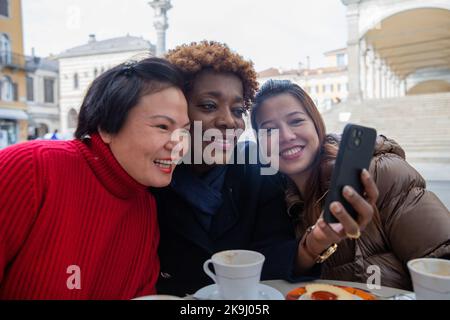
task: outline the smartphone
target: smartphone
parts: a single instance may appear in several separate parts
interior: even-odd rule
[[[324,212],[324,221],[328,223],[334,223],[339,221],[334,216],[329,209],[330,204],[335,201],[340,202],[351,216],[356,220],[357,213],[349,203],[345,199],[342,194],[343,189],[346,185],[353,187],[354,190],[360,194],[362,194],[364,190],[361,180],[361,173],[363,169],[368,169],[371,160],[373,156],[377,133],[375,129],[353,124],[347,124],[344,129],[331,179],[330,188],[326,198]]]

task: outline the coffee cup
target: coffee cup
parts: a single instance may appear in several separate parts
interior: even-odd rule
[[[226,300],[254,300],[258,299],[259,293],[258,289],[262,268],[265,258],[261,253],[247,250],[227,250],[215,254],[208,260],[204,263],[203,267],[206,274],[217,284],[220,296]],[[213,263],[215,274],[210,270],[209,265]]]
[[[441,259],[429,258],[421,258],[412,260],[407,263],[412,279],[416,299],[421,300],[450,300],[450,261]]]

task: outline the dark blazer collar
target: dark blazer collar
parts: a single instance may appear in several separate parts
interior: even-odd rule
[[[173,205],[165,203],[164,207],[169,208],[168,212],[164,212],[168,217],[163,217],[174,231],[185,237],[211,253],[216,251],[212,242],[222,237],[234,226],[239,222],[241,212],[245,208],[242,208],[242,199],[245,199],[246,195],[249,190],[248,181],[249,169],[248,165],[242,164],[229,164],[228,167],[222,192],[223,198],[223,203],[218,213],[214,215],[209,232],[203,228],[195,216],[195,214],[190,206],[170,188],[166,194],[169,194],[172,199],[165,198],[160,200],[173,202]],[[234,157],[237,153],[246,152],[248,148],[248,143],[239,143],[234,150]]]
[[[241,194],[241,187],[245,178],[245,174],[246,170],[245,165],[229,165],[226,175],[223,190],[222,188],[223,203],[218,212],[214,215],[211,226],[209,231],[205,230],[196,217],[191,206],[170,188],[162,192],[155,191],[156,194],[165,194],[164,198],[158,196],[158,201],[163,201],[168,202],[161,206],[167,209],[160,213],[165,216],[160,218],[166,221],[166,226],[211,253],[215,252],[215,250],[213,242],[226,234],[239,221],[240,213],[239,203]]]
[[[210,233],[210,237],[215,240],[220,238],[236,224],[239,220],[241,212],[240,203],[240,198],[242,197],[241,188],[244,182],[246,169],[244,165],[229,165],[228,171],[225,180],[224,186],[222,191],[223,203],[217,214],[213,217]]]

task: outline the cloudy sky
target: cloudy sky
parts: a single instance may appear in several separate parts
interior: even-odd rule
[[[312,68],[324,65],[323,52],[340,48],[346,46],[347,36],[345,6],[338,0],[172,0],[173,7],[168,13],[170,26],[167,35],[167,45],[169,49],[183,43],[205,39],[225,42],[233,49],[254,62],[258,72],[270,67],[276,67],[289,69],[298,67],[299,62],[306,63],[306,57],[310,56]],[[156,35],[153,25],[153,10],[148,4],[148,0],[22,0],[23,10],[24,38],[26,54],[30,54],[33,46],[37,55],[43,56],[59,53],[69,48],[86,43],[90,33],[95,34],[98,40],[127,35],[141,36],[155,43]]]

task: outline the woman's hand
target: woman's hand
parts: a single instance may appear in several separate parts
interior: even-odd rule
[[[343,195],[356,211],[358,215],[356,221],[351,217],[342,204],[338,202],[334,202],[330,204],[330,210],[340,223],[327,224],[322,218],[319,218],[312,230],[306,233],[300,243],[296,263],[296,270],[297,274],[301,274],[307,271],[316,263],[316,259],[328,248],[334,243],[338,243],[344,239],[348,238],[357,239],[369,223],[377,210],[376,206],[376,202],[378,198],[378,189],[374,181],[366,169],[361,172],[361,180],[363,184],[365,192],[365,198],[357,193],[350,187],[345,187],[343,191]]]
[[[361,174],[361,180],[364,187],[366,199],[353,190],[353,188],[346,186],[343,190],[343,195],[356,211],[358,215],[356,222],[346,210],[342,204],[338,202],[334,202],[330,204],[330,211],[340,223],[335,223],[327,224],[321,217],[317,222],[314,228],[305,241],[308,248],[313,252],[319,254],[334,243],[338,243],[344,239],[348,238],[357,239],[370,222],[376,210],[376,202],[378,198],[378,189],[374,181],[367,170],[364,169]]]

